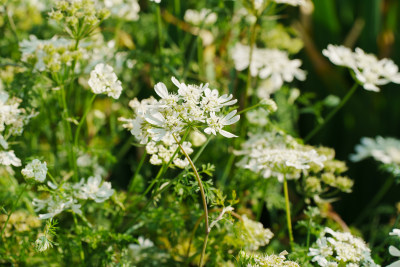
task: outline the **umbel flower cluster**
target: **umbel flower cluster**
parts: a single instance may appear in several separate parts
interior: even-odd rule
[[[323,53],[333,64],[346,67],[352,70],[357,80],[366,90],[378,92],[381,90],[377,87],[391,82],[400,84],[400,74],[398,71],[398,67],[392,60],[385,58],[380,60],[379,61],[375,55],[366,53],[360,48],[356,48],[354,53],[350,48],[342,46],[337,46],[329,44],[327,48],[323,50]]]
[[[371,156],[375,160],[383,163],[384,164],[396,164],[400,165],[400,140],[393,138],[389,137],[385,138],[378,135],[375,139],[366,137],[361,138],[361,144],[358,144],[355,148],[356,153],[351,155],[350,158],[352,161],[357,162],[365,159]]]
[[[8,93],[4,91],[0,90],[0,165],[11,166],[9,165],[17,166],[15,167],[21,166],[21,161],[15,154],[13,150],[9,150],[9,145],[7,141],[11,136],[17,136],[22,134],[24,125],[28,123],[29,119],[34,115],[27,114],[25,109],[19,107],[21,99],[14,97],[10,97]]]
[[[242,267],[268,267],[272,266],[277,267],[300,267],[300,265],[294,261],[290,261],[286,259],[287,251],[283,251],[278,255],[273,254],[271,255],[265,255],[254,253],[246,253],[245,251],[241,251],[239,254],[238,258],[239,266]]]
[[[303,170],[309,169],[311,164],[315,164],[323,168],[326,157],[323,155],[319,155],[314,149],[300,144],[295,139],[288,135],[278,132],[271,131],[266,133],[256,134],[252,135],[247,141],[242,144],[242,150],[234,152],[238,155],[242,155],[244,157],[236,164],[240,167],[251,170],[256,173],[260,173],[264,178],[277,177],[279,181],[283,181],[285,174],[287,179],[299,179]]]
[[[297,59],[291,60],[286,52],[276,49],[258,48],[254,46],[252,50],[251,63],[250,62],[250,46],[242,45],[241,43],[237,43],[233,49],[231,54],[234,61],[236,70],[241,71],[245,70],[246,68],[250,68],[250,72],[253,77],[257,76],[261,79],[269,79],[272,89],[278,89],[282,86],[284,82],[291,82],[295,79],[302,81],[306,79],[306,72],[300,69],[301,60]]]
[[[168,92],[166,85],[163,83],[157,83],[154,88],[157,94],[161,99],[150,98],[141,101],[135,100],[131,103],[136,116],[132,119],[120,118],[127,123],[123,126],[130,130],[133,135],[139,140],[141,144],[146,144],[151,140],[157,142],[166,138],[175,137],[190,127],[200,127],[205,126],[204,133],[216,135],[218,133],[228,138],[236,137],[235,135],[223,129],[226,126],[236,123],[240,117],[235,109],[227,114],[223,113],[223,108],[235,104],[237,100],[232,100],[233,96],[225,94],[220,96],[218,90],[208,88],[208,84],[198,86],[179,82],[176,78],[172,77],[172,81],[178,88],[178,94]]]
[[[243,227],[241,232],[239,234],[239,239],[246,240],[246,245],[247,243],[246,249],[254,251],[258,250],[258,248],[267,245],[273,237],[274,235],[270,229],[264,228],[262,223],[250,219],[244,214],[241,222]]]
[[[102,182],[101,177],[97,176],[89,177],[85,183],[85,179],[81,179],[79,183],[72,184],[68,183],[64,183],[58,186],[48,181],[48,186],[52,191],[49,197],[45,199],[39,199],[35,198],[32,203],[34,205],[36,213],[37,212],[45,209],[46,213],[39,214],[39,219],[45,219],[52,218],[58,214],[66,210],[72,211],[73,213],[82,214],[81,208],[81,204],[78,203],[78,200],[84,200],[91,199],[98,203],[104,202],[114,194],[114,191],[111,187],[111,182]]]
[[[308,255],[313,257],[311,262],[315,262],[319,266],[325,267],[343,266],[371,266],[369,267],[380,266],[375,264],[371,257],[371,252],[367,245],[361,238],[355,237],[349,233],[336,232],[326,226],[320,237],[309,251]]]

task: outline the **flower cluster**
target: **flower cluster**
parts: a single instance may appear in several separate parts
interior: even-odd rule
[[[380,60],[379,61],[375,55],[366,53],[360,48],[356,48],[354,53],[350,48],[342,46],[336,46],[330,44],[327,48],[323,50],[323,53],[333,64],[346,67],[352,70],[357,80],[366,90],[378,92],[381,90],[377,86],[388,84],[386,83],[392,82],[400,84],[400,74],[398,71],[398,67],[392,60],[385,58]]]
[[[389,137],[385,138],[378,135],[375,139],[366,137],[361,138],[361,144],[358,144],[355,148],[356,153],[351,155],[350,158],[352,161],[357,162],[369,157],[373,157],[377,161],[381,162],[384,164],[400,164],[400,140],[393,138]]]
[[[236,70],[241,71],[249,67],[251,75],[255,78],[257,76],[262,79],[269,79],[272,88],[277,89],[281,88],[284,82],[292,82],[294,78],[303,81],[306,77],[306,72],[300,69],[301,61],[298,59],[290,60],[286,52],[276,49],[266,49],[253,47],[252,51],[251,62],[250,61],[250,47],[239,43],[238,42],[233,49],[231,54],[234,61]]]
[[[111,66],[103,64],[104,63],[100,63],[96,65],[94,70],[90,74],[90,78],[88,83],[91,88],[93,93],[98,94],[106,93],[107,95],[116,99],[120,97],[122,90],[121,82],[118,79]]]
[[[197,26],[214,24],[217,20],[217,14],[208,9],[204,8],[199,11],[190,9],[186,10],[184,17],[184,20],[187,22]]]
[[[108,9],[97,10],[95,4],[93,0],[79,0],[69,1],[64,0],[60,1],[56,1],[56,9],[49,13],[50,18],[62,23],[64,29],[70,37],[76,40],[81,39],[91,33],[98,24],[103,20],[109,16],[110,12]]]
[[[52,183],[48,182],[49,187],[55,191],[55,194],[51,194],[47,199],[34,199],[32,203],[35,207],[35,211],[47,210],[47,213],[39,214],[39,219],[45,219],[52,218],[58,214],[66,210],[70,210],[77,214],[82,214],[81,206],[78,202],[78,199],[91,199],[98,203],[103,202],[112,196],[114,192],[109,182],[102,182],[101,177],[88,177],[86,184],[83,178],[80,182],[74,184],[64,183],[58,187]]]
[[[235,104],[238,100],[232,100],[232,95],[224,95],[220,96],[218,90],[208,88],[208,84],[199,86],[181,83],[173,77],[172,81],[178,88],[178,94],[169,93],[166,86],[160,82],[154,86],[157,95],[162,99],[158,100],[154,98],[145,99],[140,102],[135,99],[131,101],[130,105],[133,109],[136,116],[132,119],[120,118],[121,121],[125,122],[124,127],[130,130],[133,135],[139,140],[141,144],[146,144],[150,141],[158,142],[172,135],[175,138],[186,129],[196,126],[196,127],[205,126],[204,132],[208,134],[220,134],[228,138],[237,137],[234,135],[224,130],[222,127],[236,123],[241,116],[235,114],[238,112],[234,110],[225,115],[221,110],[225,107]]]
[[[309,251],[308,255],[313,257],[311,262],[316,262],[318,265],[323,267],[328,266],[340,266],[344,265],[349,266],[377,266],[371,258],[371,252],[367,245],[361,238],[355,237],[349,233],[336,232],[331,229],[326,227],[317,241]]]
[[[85,54],[85,49],[74,50],[73,46],[71,41],[64,38],[59,38],[56,36],[48,40],[39,40],[35,35],[30,35],[29,39],[26,39],[20,42],[20,50],[22,54],[22,61],[29,63],[33,65],[35,70],[42,71],[59,72],[63,65],[70,66],[73,60],[77,60],[82,57],[83,54]]]
[[[250,219],[245,215],[243,215],[241,223],[242,225],[242,231],[240,231],[238,238],[244,240],[247,245],[246,249],[254,251],[258,250],[259,247],[267,245],[274,236],[270,229],[264,228],[262,223]]]
[[[315,149],[319,155],[325,156],[326,159],[322,167],[318,165],[314,164],[311,167],[311,168],[305,171],[304,182],[304,186],[303,188],[306,196],[313,197],[316,202],[321,202],[323,195],[321,195],[329,190],[328,186],[329,187],[335,188],[343,192],[350,193],[353,185],[354,181],[347,177],[342,174],[347,171],[347,167],[344,161],[340,161],[335,159],[335,151],[332,149],[324,147],[320,147]]]
[[[299,267],[301,266],[297,263],[292,261],[286,260],[286,256],[289,252],[284,251],[277,255],[271,254],[273,255],[265,255],[253,253],[246,253],[245,251],[241,251],[238,258],[239,266],[244,267],[268,267],[272,266],[277,267]]]
[[[23,168],[21,172],[25,179],[29,180],[32,179],[37,181],[38,182],[42,183],[46,179],[47,171],[47,166],[46,162],[41,163],[38,159],[34,159],[33,161],[26,165],[24,169]]]
[[[157,143],[153,141],[148,142],[146,146],[146,152],[150,155],[152,155],[150,159],[150,164],[156,165],[167,164],[172,158],[175,152],[180,155],[183,153],[179,149],[179,147],[175,140],[171,135],[166,135],[162,140],[162,141]],[[174,157],[172,163],[176,166],[180,168],[184,168],[190,164],[187,158]],[[185,152],[189,155],[193,152],[192,145],[190,141],[184,141],[181,145]],[[181,138],[177,138],[179,143],[180,139]]]
[[[137,21],[139,18],[140,7],[138,1],[136,0],[103,0],[105,8],[109,10],[110,11],[110,15],[119,19],[123,19],[129,21]]]
[[[278,132],[271,131],[266,133],[252,135],[247,141],[242,144],[242,150],[234,152],[238,155],[243,155],[244,157],[236,164],[240,167],[251,170],[256,173],[260,173],[264,178],[277,177],[279,181],[283,181],[284,175],[289,179],[296,179],[300,178],[300,174],[304,170],[310,169],[310,165],[315,164],[323,168],[323,163],[327,158],[323,155],[319,155],[315,149],[302,145],[292,138],[291,136]]]
[[[9,145],[7,141],[11,136],[21,135],[23,131],[23,127],[29,120],[35,114],[26,114],[26,110],[19,107],[21,99],[14,97],[10,98],[8,93],[4,91],[0,91],[0,148],[7,150],[9,149]],[[17,158],[13,150],[5,151],[0,151],[0,165],[11,166],[9,165],[17,166],[21,166],[21,162],[19,158]]]

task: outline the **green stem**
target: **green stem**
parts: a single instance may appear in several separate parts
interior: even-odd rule
[[[304,142],[307,143],[311,138],[315,136],[315,134],[319,132],[330,120],[348,101],[355,92],[358,86],[358,83],[355,83],[352,87],[344,97],[341,101],[327,116],[324,120],[322,124],[320,124],[315,128],[304,138]]]
[[[253,58],[253,52],[255,44],[256,37],[256,33],[257,19],[252,26],[250,30],[251,34],[250,39],[249,63],[247,75],[246,86],[243,96],[243,104],[242,109],[246,109],[248,102],[248,96],[251,85],[252,80],[251,73],[251,66]],[[244,138],[246,134],[246,120],[242,120],[241,131],[240,135],[243,139]]]
[[[293,246],[294,239],[293,236],[291,219],[290,204],[288,192],[288,189],[286,175],[284,175],[284,179],[283,186],[284,190],[285,204],[286,214],[287,224],[289,235],[290,245]]]
[[[157,3],[156,8],[156,12],[157,28],[158,36],[159,48],[159,52],[160,66],[161,72],[163,75],[163,61],[164,63],[163,56],[163,48],[162,29],[162,22],[160,6]]]
[[[83,264],[85,260],[85,258],[84,252],[82,244],[82,240],[79,241],[80,253],[80,257]],[[73,219],[76,227],[77,225],[78,227],[78,222],[76,216],[77,215],[73,212],[72,211]]]
[[[307,251],[309,250],[310,242],[311,228],[310,230],[312,219],[310,218],[308,222],[307,235],[306,243]]]
[[[90,100],[89,104],[87,106],[85,111],[84,112],[83,116],[81,118],[75,133],[74,142],[74,146],[77,147],[78,147],[78,143],[79,135],[81,129],[84,123],[88,113],[89,112],[93,102],[94,102],[95,98],[96,98],[96,94],[94,94]]]
[[[26,182],[24,186],[22,189],[17,197],[17,198],[13,205],[11,210],[8,215],[4,225],[3,226],[1,233],[1,237],[3,238],[3,235],[10,218],[12,214],[15,210],[20,199],[23,193],[25,192],[28,185]]]
[[[66,144],[68,151],[68,157],[70,168],[73,168],[75,181],[77,181],[78,180],[77,167],[74,155],[72,140],[72,132],[70,122],[68,121],[69,115],[69,113],[66,100],[66,96],[64,86],[61,86],[60,92],[61,94],[61,99],[63,111],[63,116],[64,128],[66,139]]]
[[[388,190],[392,187],[393,182],[395,181],[395,177],[391,175],[385,182],[374,197],[367,205],[363,210],[359,216],[358,216],[356,221],[355,221],[354,225],[357,225],[361,223],[370,213],[370,212],[379,202],[386,194]]]
[[[203,243],[203,247],[199,265],[201,267],[203,266],[203,264],[208,238],[208,236],[210,232],[209,226],[208,213],[207,203],[205,195],[203,186],[201,180],[201,179],[193,162],[190,157],[183,148],[174,135],[173,136],[181,151],[187,159],[189,162],[193,171],[194,171],[195,177],[199,185],[202,201],[204,211],[205,221],[205,238]]]
[[[134,184],[134,182],[140,171],[145,159],[147,155],[147,151],[145,149],[144,151],[138,166],[136,169],[132,179],[131,179],[130,183],[128,187],[128,193],[132,193],[133,188]]]

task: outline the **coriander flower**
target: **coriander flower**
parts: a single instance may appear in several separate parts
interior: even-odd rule
[[[250,47],[237,43],[233,49],[231,55],[235,64],[235,68],[240,71],[250,67],[250,72],[253,77],[259,76],[260,79],[269,79],[271,86],[275,89],[281,88],[284,82],[292,82],[296,78],[297,80],[304,81],[306,77],[306,72],[300,69],[301,61],[298,59],[290,60],[286,52],[276,49],[266,49],[253,47],[251,62],[250,61]]]
[[[53,247],[52,241],[47,238],[46,235],[42,235],[34,242],[36,251],[41,252],[43,252],[47,250],[48,249]]]
[[[223,136],[228,138],[237,137],[237,136],[222,129],[225,126],[233,124],[240,120],[240,116],[238,115],[234,115],[238,112],[235,110],[233,111],[232,111],[224,117],[215,115],[215,112],[210,112],[210,116],[207,120],[208,127],[203,131],[208,134],[212,134],[216,135],[216,132],[220,133]]]
[[[93,93],[98,94],[106,93],[109,96],[115,98],[113,99],[118,99],[122,91],[121,83],[118,79],[111,66],[103,64],[104,63],[100,63],[95,66],[95,69],[91,72],[90,77],[88,83],[91,88]]]
[[[23,168],[21,172],[25,179],[33,179],[41,183],[46,179],[47,171],[47,167],[46,162],[42,162],[37,159],[34,159],[33,161],[26,165],[24,169]]]
[[[273,237],[274,235],[270,229],[266,228],[263,227],[262,223],[249,219],[246,215],[243,215],[242,218],[243,229],[240,233],[239,237],[244,240],[246,240],[246,244],[248,244],[247,249],[255,251],[258,250],[259,247],[267,245]]]
[[[394,138],[377,136],[375,139],[366,137],[361,138],[361,144],[356,145],[355,149],[356,153],[351,155],[350,154],[350,158],[353,162],[357,162],[369,157],[373,158],[377,161],[381,162],[384,164],[400,164],[400,140]]]
[[[396,229],[396,228],[392,230],[389,234],[391,236],[395,236],[400,237],[400,229]]]
[[[184,17],[184,21],[185,21],[194,25],[199,26],[203,24],[204,25],[210,25],[214,24],[217,20],[217,14],[208,9],[203,8],[199,11],[190,9],[186,10]]]
[[[239,254],[238,259],[239,265],[237,266],[244,267],[268,267],[272,266],[277,267],[300,267],[300,265],[294,261],[290,261],[286,259],[286,255],[288,255],[288,252],[286,251],[281,252],[279,255],[272,254],[272,255],[265,254],[265,255],[257,253],[251,253],[243,251],[242,250]]]
[[[21,160],[15,156],[13,149],[9,151],[0,151],[0,165],[10,166],[11,165],[17,167],[21,166]]]
[[[279,181],[283,181],[285,173],[287,179],[299,179],[301,173],[311,168],[312,165],[316,165],[322,168],[327,158],[323,155],[319,155],[315,149],[302,145],[296,141],[291,136],[278,132],[268,132],[263,134],[256,134],[252,136],[246,142],[242,144],[242,150],[234,152],[238,155],[243,155],[244,157],[236,164],[240,167],[251,170],[256,173],[260,173],[264,178],[277,177]]]
[[[82,178],[81,182],[76,185],[75,184],[75,188],[79,190],[77,197],[81,199],[92,199],[96,202],[99,203],[103,202],[109,198],[114,194],[114,190],[111,187],[111,183],[109,182],[105,182],[101,183],[102,179],[98,176],[94,176],[96,177],[89,177],[86,184],[84,183]]]
[[[295,6],[302,6],[307,7],[309,6],[309,2],[305,0],[273,0],[277,3],[285,4]]]
[[[323,267],[328,266],[339,266],[339,264],[346,264],[346,266],[365,266],[378,267],[379,265],[375,264],[371,257],[371,251],[366,244],[361,238],[355,237],[349,233],[336,232],[331,229],[326,227],[316,242],[309,250],[308,255],[312,257],[312,262],[316,262],[318,265]]]
[[[398,70],[398,66],[391,60],[386,58],[380,60],[379,61],[375,55],[366,53],[360,48],[356,48],[354,52],[343,46],[329,45],[322,52],[333,64],[350,68],[359,83],[363,86],[365,90],[378,92],[381,90],[377,87],[391,82],[400,84],[400,74]]]
[[[196,85],[183,83],[172,77],[172,83],[178,88],[177,93],[170,93],[164,83],[159,82],[154,87],[155,92],[160,97],[159,101],[154,98],[145,99],[139,102],[137,99],[131,100],[130,105],[134,112],[134,118],[118,118],[124,123],[123,127],[128,129],[139,140],[142,145],[152,141],[157,142],[161,141],[165,142],[165,138],[169,138],[173,136],[179,139],[182,132],[186,129],[191,128],[205,126],[204,133],[216,135],[217,132],[229,138],[236,136],[222,129],[225,125],[230,125],[238,121],[240,117],[236,113],[236,109],[227,114],[223,109],[236,103],[237,101],[232,95],[225,94],[220,96],[218,90],[214,89],[209,89],[207,84]],[[151,157],[152,164],[161,164],[163,157],[158,154]],[[187,162],[176,159],[176,166],[184,166]]]
[[[65,210],[71,210],[75,213],[80,214],[82,213],[81,209],[80,211],[81,205],[76,202],[78,201],[74,199],[70,196],[69,196],[65,198],[64,199],[57,195],[55,196],[51,196],[46,199],[43,200],[39,199],[33,199],[32,203],[35,208],[35,212],[37,212],[44,209],[47,209],[47,213],[39,214],[39,219],[47,219],[52,218],[59,214]]]

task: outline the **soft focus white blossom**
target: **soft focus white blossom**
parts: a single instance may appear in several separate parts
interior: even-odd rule
[[[400,84],[400,74],[398,70],[398,66],[391,60],[386,58],[380,60],[379,61],[375,55],[366,53],[360,48],[356,48],[354,52],[348,48],[343,46],[336,46],[330,44],[327,48],[323,50],[323,54],[333,63],[337,65],[346,67],[351,69],[359,83],[361,83],[365,90],[378,92],[381,90],[377,87],[391,82]]]
[[[262,79],[269,79],[272,88],[278,89],[282,86],[284,82],[292,82],[295,78],[303,82],[306,78],[306,72],[300,69],[301,60],[297,59],[291,60],[286,52],[276,49],[266,49],[253,47],[251,62],[250,64],[250,47],[239,43],[238,42],[232,50],[231,55],[235,63],[235,67],[239,72],[249,67],[250,68],[250,72],[253,77],[258,76]]]
[[[47,213],[39,214],[39,219],[47,219],[52,218],[62,212],[66,210],[71,210],[75,213],[80,214],[82,213],[81,209],[80,211],[81,205],[77,203],[77,200],[70,197],[63,199],[59,197],[61,196],[51,196],[46,199],[42,200],[37,198],[33,199],[32,203],[35,208],[35,212],[37,212],[43,210],[47,210]]]
[[[90,77],[88,83],[92,90],[96,94],[100,94],[105,93],[109,96],[115,98],[113,99],[118,99],[122,91],[121,83],[118,79],[111,66],[103,64],[104,63],[100,63],[95,66],[95,69],[91,72]]]
[[[371,257],[371,251],[366,244],[361,238],[355,237],[349,233],[336,232],[331,229],[326,227],[317,241],[309,250],[308,255],[313,257],[311,262],[315,262],[319,266],[325,267],[332,266],[337,266],[340,264],[346,264],[346,266],[380,266],[375,264]]]
[[[299,178],[302,171],[310,168],[310,164],[315,164],[321,167],[326,159],[325,155],[319,155],[314,149],[300,144],[291,137],[278,132],[269,132],[261,134],[256,134],[250,137],[251,138],[242,144],[242,150],[234,152],[238,155],[243,155],[243,158],[236,164],[240,167],[251,170],[256,173],[260,173],[264,178],[277,177],[279,181],[283,181],[284,175],[286,173],[286,178],[291,179]]]
[[[53,245],[51,241],[45,236],[47,235],[41,235],[40,238],[39,236],[35,242],[35,247],[36,251],[41,252],[43,252],[52,247],[53,247]]]
[[[381,162],[385,164],[400,164],[400,140],[394,138],[377,136],[375,139],[366,137],[361,138],[361,144],[356,145],[355,150],[355,154],[350,155],[350,159],[355,162],[357,162],[369,157],[373,158],[377,161]]]
[[[400,229],[395,228],[395,229],[392,230],[389,234],[389,235],[393,236],[400,237]]]
[[[240,232],[240,234],[239,238],[244,239],[246,240],[246,244],[249,244],[247,248],[247,249],[255,251],[258,250],[259,247],[267,245],[273,237],[274,235],[269,228],[264,228],[262,223],[249,219],[246,215],[243,215],[242,217],[243,231]]]
[[[239,254],[238,261],[243,263],[247,265],[244,266],[251,267],[299,267],[301,266],[297,263],[293,261],[286,260],[286,255],[288,255],[288,252],[286,251],[281,252],[279,255],[271,254],[273,255],[264,255],[257,253],[251,253],[243,251],[242,250]]]
[[[46,162],[42,162],[37,159],[34,159],[34,160],[25,166],[25,167],[21,172],[25,179],[33,179],[41,183],[46,179],[47,171],[47,166]]]
[[[21,166],[21,160],[15,156],[13,149],[9,151],[0,151],[0,165],[10,166],[11,165],[17,167]]]
[[[199,11],[190,9],[186,10],[184,17],[184,20],[187,22],[197,26],[214,24],[217,20],[217,14],[213,12],[209,9],[204,8]]]
[[[273,0],[277,3],[286,4],[294,6],[302,6],[307,7],[309,4],[310,3],[306,0]]]
[[[111,16],[114,16],[118,18],[118,19],[122,19],[130,21],[137,21],[139,18],[140,7],[138,1],[136,0],[104,0],[104,6],[111,12]]]
[[[111,187],[111,183],[109,182],[103,182],[102,184],[102,179],[98,176],[93,176],[95,177],[90,177],[88,178],[86,184],[82,179],[81,182],[74,187],[80,191],[77,193],[77,197],[81,199],[92,199],[96,202],[99,203],[103,202],[109,198],[114,194],[114,190]]]

